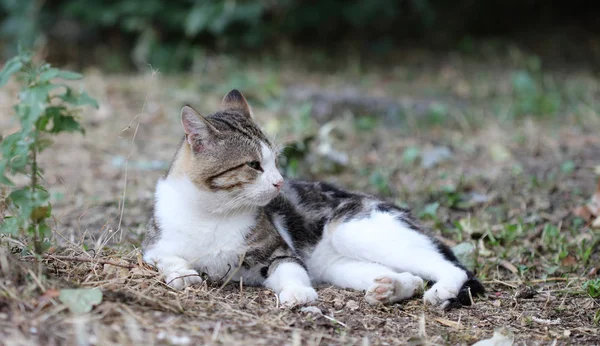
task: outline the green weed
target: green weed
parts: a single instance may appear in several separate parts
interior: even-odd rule
[[[49,247],[48,240],[51,230],[46,221],[51,215],[52,211],[49,192],[43,185],[42,169],[38,165],[38,155],[52,144],[52,136],[64,132],[85,132],[78,120],[78,107],[88,105],[97,107],[97,102],[85,93],[76,92],[68,85],[52,82],[56,80],[75,80],[83,78],[80,74],[54,68],[45,63],[36,64],[30,54],[22,53],[7,61],[0,73],[0,87],[6,85],[10,78],[15,76],[20,85],[19,102],[14,108],[16,120],[20,123],[20,130],[2,139],[0,146],[2,157],[0,161],[0,184],[8,186],[9,193],[4,202],[8,212],[0,226],[0,233],[14,236],[25,235],[31,238],[34,252],[39,254]],[[10,178],[15,175],[26,175],[29,183],[24,186],[16,186]]]
[[[516,116],[527,115],[552,115],[559,111],[562,102],[562,98],[560,93],[553,89],[545,86],[541,83],[535,80],[531,73],[524,71],[518,71],[513,74],[511,81],[514,97],[514,112]]]
[[[589,296],[593,298],[597,298],[600,297],[600,278],[596,278],[596,279],[586,281],[582,286],[582,288],[586,291]]]

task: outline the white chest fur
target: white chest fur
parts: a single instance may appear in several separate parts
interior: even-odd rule
[[[156,243],[147,250],[144,257],[148,259],[159,259],[164,256],[176,256],[182,258],[198,271],[206,273],[214,280],[221,279],[238,266],[240,257],[246,250],[245,237],[255,223],[255,215],[251,212],[234,215],[219,215],[210,212],[220,204],[219,196],[211,193],[201,191],[188,179],[184,177],[161,179],[157,185],[156,194],[155,217],[161,232]]]

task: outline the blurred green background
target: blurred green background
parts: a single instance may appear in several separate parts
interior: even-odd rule
[[[182,71],[192,67],[196,57],[213,52],[225,52],[241,56],[263,54],[292,55],[301,48],[309,58],[323,65],[322,57],[342,56],[351,51],[373,59],[384,59],[407,48],[421,47],[429,49],[456,50],[466,53],[479,54],[483,51],[502,52],[506,42],[515,42],[531,51],[554,60],[595,65],[600,55],[598,1],[568,1],[516,0],[500,1],[452,0],[321,0],[224,0],[204,1],[130,0],[114,1],[92,0],[69,1],[63,0],[0,0],[0,33],[2,57],[6,58],[15,54],[19,43],[22,47],[47,48],[48,61],[84,65],[93,64],[117,72],[146,67],[148,63],[163,71]]]

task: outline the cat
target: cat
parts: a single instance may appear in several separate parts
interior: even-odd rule
[[[423,295],[424,302],[436,306],[445,307],[471,304],[473,296],[484,293],[484,288],[471,272],[461,265],[450,249],[432,236],[411,217],[409,211],[366,194],[345,191],[323,182],[285,181],[277,167],[277,153],[273,145],[254,121],[250,106],[240,91],[232,90],[223,99],[220,110],[205,118],[189,106],[184,106],[180,114],[184,135],[167,174],[157,182],[154,209],[147,228],[143,249],[145,261],[156,266],[169,286],[178,289],[203,282],[200,272],[211,281],[242,281],[249,285],[263,285],[275,291],[281,304],[288,306],[307,304],[318,299],[318,294],[310,283],[326,283],[341,287],[365,291],[365,300],[370,304],[390,304],[413,297],[424,288],[424,279],[435,282]]]

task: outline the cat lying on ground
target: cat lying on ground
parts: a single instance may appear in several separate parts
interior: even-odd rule
[[[417,292],[423,289],[423,278],[435,283],[422,295],[425,303],[443,307],[460,303],[470,305],[472,296],[485,292],[481,283],[461,265],[449,248],[427,234],[406,210],[368,195],[344,191],[322,182],[284,181],[277,167],[277,155],[272,144],[253,120],[250,107],[240,92],[233,90],[225,96],[220,110],[206,118],[188,106],[182,107],[181,120],[185,134],[167,174],[157,182],[154,209],[143,246],[145,261],[156,266],[170,286],[178,290],[202,282],[201,273],[216,281],[233,280],[252,285],[263,285],[274,290],[283,305],[306,304],[318,298],[310,282],[331,284],[341,287],[366,291],[365,300],[371,304],[389,304],[412,297]]]

